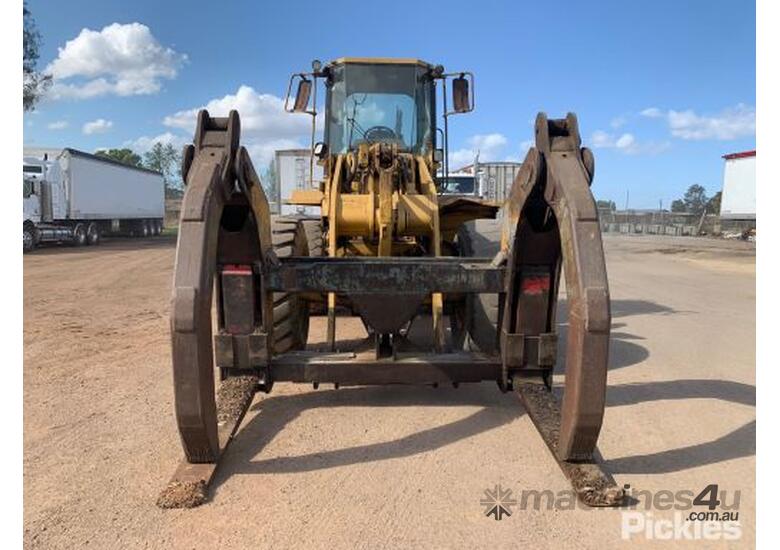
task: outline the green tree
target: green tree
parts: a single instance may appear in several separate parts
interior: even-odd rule
[[[686,212],[686,206],[684,201],[679,199],[672,201],[671,206],[671,211],[674,212],[683,213],[681,212]]]
[[[719,190],[707,203],[707,213],[718,214],[720,213],[721,197],[722,194]]]
[[[128,148],[123,148],[121,149],[116,149],[100,150],[96,151],[96,155],[114,160],[133,167],[143,167],[142,157]]]
[[[52,76],[39,73],[36,69],[41,41],[41,37],[34,20],[25,2],[23,6],[23,107],[24,111],[34,110],[36,104],[52,82]]]
[[[275,160],[272,159],[266,170],[263,171],[261,178],[262,186],[269,202],[272,202],[276,200],[276,196],[274,190],[276,183],[276,171]]]
[[[166,195],[169,188],[180,190],[183,186],[181,176],[181,152],[171,144],[164,144],[160,142],[156,142],[152,147],[144,156],[144,166],[149,169],[162,173],[166,189]]]
[[[708,199],[705,188],[703,186],[696,184],[692,184],[688,189],[683,197],[683,201],[687,212],[695,214],[701,214],[707,206]]]

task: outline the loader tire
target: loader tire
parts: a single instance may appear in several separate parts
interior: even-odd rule
[[[465,345],[471,349],[490,354],[497,353],[497,326],[499,314],[499,294],[471,294],[466,297],[465,310],[465,323],[468,337]],[[487,219],[479,219],[462,224],[457,235],[458,250],[461,257],[484,258],[492,258],[500,251],[501,231],[501,220]]]
[[[316,219],[303,219],[302,223],[306,237],[310,257],[321,257],[327,255],[327,245],[323,239],[322,221],[318,218]],[[310,315],[318,316],[327,314],[327,293],[307,294]]]
[[[323,231],[321,221],[318,217],[317,219],[305,219],[301,222],[303,226],[306,238],[308,249],[308,255],[311,257],[320,257],[324,255]]]
[[[309,320],[308,303],[297,294],[293,293],[279,292],[273,294],[273,312],[274,326],[273,330],[274,344],[274,353],[279,354],[294,350],[300,350],[305,348],[308,336]],[[297,219],[278,216],[271,219],[272,245],[277,257],[282,258],[296,256],[309,256],[303,224]]]

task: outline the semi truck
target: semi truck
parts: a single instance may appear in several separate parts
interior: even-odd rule
[[[96,245],[104,235],[119,234],[143,237],[156,236],[162,232],[164,215],[164,181],[161,173],[148,169],[130,166],[111,159],[65,147],[54,159],[45,153],[41,156],[24,156],[23,161],[23,249],[26,254],[42,243],[67,243],[75,246]]]
[[[520,163],[507,161],[499,162],[478,162],[461,168],[456,172],[451,172],[445,179],[441,173],[438,177],[440,192],[445,194],[464,195],[472,195],[501,204],[507,199],[507,195],[512,186],[516,175],[521,165]]]

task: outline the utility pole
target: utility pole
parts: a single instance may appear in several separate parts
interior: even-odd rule
[[[626,213],[628,212],[629,202],[629,189],[627,189],[626,192],[626,196],[625,209]]]

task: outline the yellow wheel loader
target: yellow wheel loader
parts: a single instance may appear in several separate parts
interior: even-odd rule
[[[469,194],[448,192],[447,139],[448,117],[474,110],[473,75],[412,59],[342,58],[291,77],[285,109],[312,116],[312,143],[317,128],[317,88],[325,88],[324,141],[312,145],[312,161],[322,166],[325,178],[293,193],[289,203],[321,209],[319,218],[274,215],[241,138],[238,112],[221,119],[200,111],[193,143],[184,149],[182,173],[186,183],[179,228],[171,310],[171,325],[176,419],[185,457],[157,503],[164,507],[194,506],[206,500],[210,480],[256,391],[270,392],[275,382],[345,385],[406,384],[433,385],[496,381],[500,391],[516,391],[535,425],[583,502],[596,506],[616,505],[624,493],[601,467],[595,448],[604,412],[610,321],[610,300],[597,210],[590,188],[594,173],[594,155],[581,145],[576,116],[550,120],[541,112],[535,121],[535,141],[502,205],[480,197],[478,186]],[[560,402],[550,390],[558,352],[556,312],[562,271],[568,307],[564,394]],[[369,337],[360,344],[338,341],[336,327],[345,314],[361,317]],[[321,349],[306,348],[310,315],[327,315],[326,345]]]

